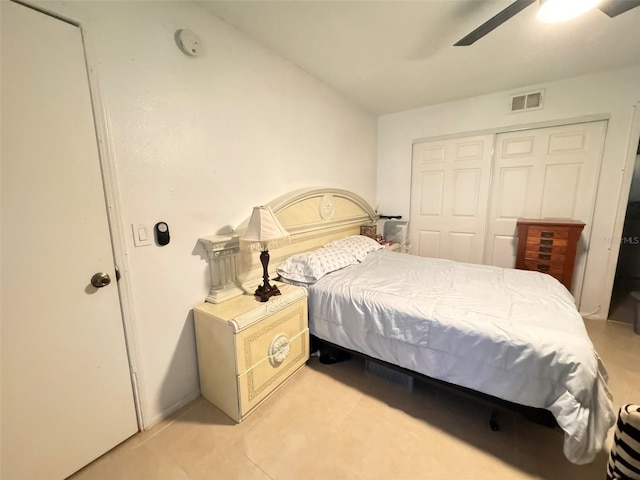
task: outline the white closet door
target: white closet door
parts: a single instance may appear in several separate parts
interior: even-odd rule
[[[410,252],[416,255],[450,259],[463,262],[482,263],[493,141],[493,135],[487,135],[414,144],[413,150],[410,221]]]
[[[63,479],[138,431],[110,238],[82,40],[77,27],[12,2],[1,1],[1,142],[2,244],[1,284],[2,346],[1,479]],[[98,289],[89,282],[97,271],[108,273],[113,283]]]
[[[586,259],[586,254],[590,232],[607,121],[594,122],[506,133],[497,135],[484,263],[510,268],[514,268],[517,249],[516,218],[529,218],[548,219],[552,218],[581,220],[586,223],[578,248],[572,293],[579,300]]]

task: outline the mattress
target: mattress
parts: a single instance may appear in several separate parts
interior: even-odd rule
[[[320,338],[336,344],[432,377],[519,404],[550,410],[565,433],[564,454],[572,463],[589,463],[602,448],[608,431],[615,420],[605,369],[592,344],[571,295],[561,283],[547,275],[534,272],[460,263],[448,260],[421,257],[379,250],[369,254],[363,262],[331,273],[309,286],[309,316],[310,332]]]

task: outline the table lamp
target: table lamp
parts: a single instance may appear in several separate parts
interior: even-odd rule
[[[270,285],[269,281],[268,266],[270,257],[269,254],[269,248],[273,248],[289,241],[289,234],[279,222],[275,216],[270,206],[259,206],[254,208],[246,231],[240,238],[243,243],[248,244],[251,251],[261,251],[260,260],[263,267],[263,284],[256,289],[254,295],[258,297],[261,302],[266,302],[272,296],[281,294],[277,286]]]

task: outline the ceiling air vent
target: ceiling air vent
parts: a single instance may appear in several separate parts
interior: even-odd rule
[[[516,112],[534,110],[543,108],[543,91],[534,92],[521,94],[519,94],[511,97],[511,103],[510,108],[511,112]]]

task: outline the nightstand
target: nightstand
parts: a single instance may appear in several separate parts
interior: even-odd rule
[[[309,357],[309,337],[307,313],[307,292],[305,288],[289,285],[278,285],[282,293],[261,304],[253,295],[243,295],[218,304],[206,303],[194,307],[195,328],[201,391],[203,396],[237,422],[241,421],[272,393],[305,364]]]

